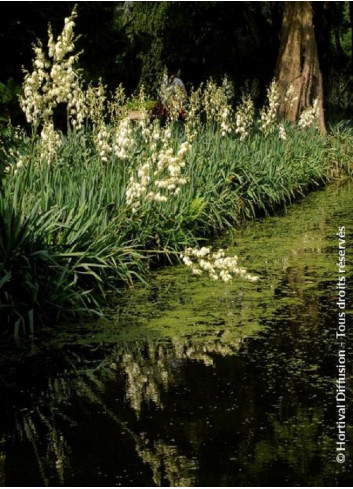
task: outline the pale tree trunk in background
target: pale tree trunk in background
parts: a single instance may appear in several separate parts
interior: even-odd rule
[[[280,36],[280,48],[276,70],[276,75],[279,85],[281,99],[280,110],[280,117],[292,122],[298,121],[302,111],[312,105],[315,99],[318,99],[319,113],[319,128],[322,133],[326,133],[323,108],[323,88],[322,77],[319,65],[317,46],[313,22],[313,12],[311,2],[305,1],[301,2],[283,2],[283,18]],[[291,85],[294,90],[296,98],[291,105],[285,102],[286,92]]]

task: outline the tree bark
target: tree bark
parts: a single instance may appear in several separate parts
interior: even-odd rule
[[[319,65],[318,53],[313,22],[313,13],[311,1],[296,2],[284,2],[283,17],[280,38],[280,48],[276,70],[276,76],[279,84],[280,96],[280,107],[279,112],[281,117],[292,122],[298,121],[302,112],[313,104],[314,100],[318,98],[319,116],[319,128],[322,133],[326,133],[323,106],[323,88],[322,77]],[[286,100],[287,91],[291,85],[293,89],[295,96],[290,105]]]

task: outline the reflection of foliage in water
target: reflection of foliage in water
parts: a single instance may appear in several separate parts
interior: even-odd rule
[[[326,478],[332,471],[332,463],[321,463],[325,459],[332,462],[332,439],[321,429],[325,422],[323,409],[319,408],[310,413],[303,412],[299,409],[295,416],[286,422],[281,422],[277,419],[268,420],[273,428],[273,437],[269,440],[253,440],[249,443],[244,443],[241,447],[242,456],[250,458],[247,470],[247,484],[260,479],[266,468],[278,463],[285,467],[283,478],[283,486],[291,485],[293,467],[297,472],[297,479],[304,485],[324,486]],[[310,466],[314,460],[317,465],[314,478],[307,479],[310,472]]]
[[[236,354],[243,340],[241,338],[224,343],[218,338],[195,342],[191,339],[172,339],[167,345],[162,343],[134,343],[131,348],[127,344],[128,352],[122,354],[118,353],[117,359],[113,366],[126,374],[126,396],[138,416],[140,412],[142,404],[152,402],[161,409],[163,406],[161,400],[161,391],[168,388],[169,383],[173,384],[173,373],[177,365],[188,360],[197,361],[206,366],[212,366],[214,362],[212,355],[228,356]]]
[[[193,344],[192,340],[168,342],[162,345],[157,342],[136,342],[119,345],[114,352],[93,367],[81,369],[80,365],[86,362],[75,354],[70,360],[71,367],[77,362],[75,370],[82,373],[73,378],[57,377],[49,380],[47,390],[37,398],[36,405],[31,411],[21,409],[16,412],[15,429],[19,442],[28,442],[32,448],[43,485],[48,486],[51,479],[54,475],[58,485],[65,485],[65,473],[69,470],[71,449],[64,435],[76,423],[66,412],[65,406],[75,397],[77,402],[89,402],[93,406],[97,406],[128,434],[134,441],[137,453],[143,462],[149,465],[153,475],[154,484],[159,485],[165,480],[170,486],[193,486],[197,464],[194,458],[190,459],[179,453],[178,447],[161,439],[149,440],[145,433],[136,433],[128,427],[128,422],[116,416],[115,407],[109,407],[104,399],[108,382],[112,382],[122,370],[126,376],[126,390],[125,394],[136,414],[139,415],[142,404],[152,401],[159,409],[163,407],[160,398],[161,390],[168,388],[168,383],[173,380],[173,372],[178,362],[188,360],[198,361],[208,366],[213,364],[212,355],[230,355],[237,351],[241,342],[240,338],[234,343],[222,344],[219,340],[212,343],[210,340]]]
[[[31,410],[24,408],[16,410],[14,414],[15,435],[19,442],[31,444],[42,482],[45,486],[49,486],[49,476],[55,474],[59,485],[64,485],[64,465],[68,468],[68,453],[70,451],[63,434],[58,428],[58,420],[66,422],[70,425],[74,424],[72,420],[68,419],[63,412],[60,411],[60,406],[68,400],[72,395],[71,383],[62,378],[49,379],[47,390],[38,398],[38,402],[33,406]]]
[[[57,348],[66,347],[67,372],[52,375],[47,386],[15,410],[13,424],[16,444],[29,444],[36,460],[42,483],[67,485],[71,480],[73,467],[71,431],[75,431],[84,410],[95,413],[100,412],[130,440],[143,466],[149,466],[150,479],[157,485],[193,486],[200,482],[208,483],[211,476],[200,454],[212,454],[216,461],[224,458],[224,483],[256,484],[277,467],[283,467],[283,483],[298,482],[313,485],[324,485],[336,475],[330,460],[334,435],[334,424],[328,398],[333,387],[332,368],[335,350],[332,344],[336,276],[335,263],[331,258],[336,252],[335,227],[341,211],[353,198],[351,190],[348,186],[337,195],[330,189],[309,198],[298,207],[294,206],[286,218],[275,217],[250,224],[242,233],[234,235],[235,244],[243,257],[262,278],[256,287],[248,283],[220,284],[194,280],[179,269],[163,271],[157,274],[151,287],[134,289],[128,298],[128,303],[118,308],[110,324],[93,324],[91,335],[70,350],[67,330],[57,341]],[[218,386],[212,383],[212,376],[218,373],[220,362],[228,362],[226,372],[239,362],[241,366],[212,407],[205,402],[202,410],[188,414],[185,430],[175,441],[161,426],[145,426],[147,413],[155,417],[171,416],[169,406],[176,385],[187,383],[182,371],[197,367],[199,377],[208,381],[212,396],[217,394]],[[228,450],[219,446],[219,453],[207,451],[208,436],[239,433],[232,443],[234,453],[230,459]],[[5,481],[8,436],[0,441],[0,483]],[[319,464],[320,470],[309,477],[312,464]],[[235,477],[235,466],[242,471]]]
[[[174,487],[191,487],[195,485],[195,474],[197,467],[197,462],[194,460],[189,460],[184,456],[179,456],[177,447],[168,445],[160,439],[153,443],[153,448],[145,448],[137,447],[138,454],[139,454],[144,462],[149,464],[153,473],[153,481],[157,486],[161,486],[162,482],[167,481],[169,486]]]
[[[109,408],[103,400],[83,381],[80,385],[82,390],[91,402],[98,404],[111,419],[125,430],[135,442],[135,448],[137,453],[145,464],[148,464],[152,472],[153,480],[158,487],[164,479],[171,486],[190,486],[194,485],[194,473],[197,468],[196,462],[178,453],[178,447],[169,445],[165,441],[158,439],[153,442],[148,439],[145,432],[137,434],[128,427],[128,423],[120,419],[111,408]],[[94,377],[95,384],[102,390],[104,390],[104,384]]]

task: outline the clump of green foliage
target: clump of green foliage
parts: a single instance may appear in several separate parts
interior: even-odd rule
[[[19,129],[13,133],[13,143],[3,155],[4,169],[0,202],[0,321],[2,332],[33,332],[35,323],[55,321],[66,315],[101,314],[111,292],[116,293],[136,280],[143,280],[149,269],[158,265],[178,261],[183,250],[260,213],[267,213],[327,180],[342,167],[351,164],[351,133],[341,128],[326,138],[318,134],[314,110],[305,119],[305,128],[278,123],[275,84],[270,85],[268,101],[258,122],[249,95],[243,97],[235,111],[231,103],[232,91],[228,81],[219,86],[212,81],[192,93],[187,102],[177,91],[171,92],[164,121],[150,117],[143,92],[133,106],[137,107],[138,117],[133,123],[128,116],[131,105],[120,87],[110,99],[102,85],[85,87],[75,66],[77,58],[74,54],[74,14],[65,23],[63,32],[57,41],[49,31],[49,53],[36,46],[33,71],[26,73],[21,103],[32,129],[31,138]],[[64,104],[66,108],[67,125],[65,134],[58,130],[55,115]],[[178,121],[182,112],[185,122]]]

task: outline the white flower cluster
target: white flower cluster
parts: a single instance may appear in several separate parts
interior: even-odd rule
[[[48,163],[52,163],[61,144],[61,139],[59,135],[54,128],[53,122],[49,120],[44,123],[41,133],[40,146],[40,161],[42,162],[44,161]]]
[[[278,129],[279,139],[284,141],[288,138],[287,137],[284,125],[283,124],[279,124]]]
[[[70,104],[71,111],[76,106],[76,115],[82,108],[82,104],[74,95],[77,91],[78,75],[74,68],[78,55],[69,55],[74,49],[74,37],[73,30],[76,14],[75,9],[70,17],[66,18],[63,30],[56,42],[50,28],[48,31],[49,36],[48,47],[48,59],[46,56],[40,44],[34,48],[35,55],[32,73],[26,72],[23,87],[23,93],[20,99],[20,103],[23,110],[29,123],[35,124],[41,121],[48,121],[51,117],[53,113],[53,109],[60,103],[64,102]]]
[[[185,157],[191,146],[188,141],[183,142],[176,153],[173,151],[173,141],[170,126],[164,128],[160,127],[158,123],[154,123],[143,127],[145,131],[144,138],[150,137],[147,146],[151,153],[142,155],[143,161],[138,168],[136,172],[132,172],[126,192],[126,199],[127,205],[131,207],[133,212],[137,211],[141,204],[142,197],[147,201],[162,202],[168,201],[168,195],[177,195],[180,191],[180,187],[186,184],[187,180],[182,174],[182,170],[185,166]]]
[[[23,93],[20,99],[20,105],[25,114],[26,118],[29,123],[34,123],[41,118],[49,118],[52,114],[52,109],[51,104],[48,103],[51,98],[48,94],[48,90],[47,85],[50,78],[47,71],[50,65],[50,63],[46,60],[44,52],[41,45],[34,47],[35,59],[33,65],[33,71],[31,74],[26,71],[23,86]]]
[[[5,173],[9,173],[13,172],[13,175],[17,175],[20,170],[21,172],[24,167],[24,160],[20,156],[15,165],[9,165],[5,167],[4,171]]]
[[[127,117],[117,122],[115,127],[110,127],[102,121],[99,126],[95,128],[93,139],[99,156],[102,162],[107,162],[110,156],[114,155],[121,160],[127,160],[131,154],[133,147],[134,149],[135,142],[132,124],[128,117]]]
[[[181,87],[175,85],[173,93],[171,97],[167,106],[168,111],[167,112],[167,117],[169,121],[177,121],[184,109],[185,103],[185,98],[186,100],[185,94]]]
[[[267,96],[268,102],[266,106],[261,109],[260,116],[259,127],[262,133],[267,136],[275,131],[276,125],[279,105],[280,101],[280,97],[278,85],[276,81],[277,80],[273,80],[270,86],[267,91]]]
[[[135,143],[133,131],[132,124],[128,117],[126,117],[119,121],[118,121],[113,133],[112,150],[119,160],[124,160],[128,159],[130,155]]]
[[[81,128],[87,115],[87,110],[85,94],[81,88],[79,75],[75,67],[78,55],[72,54],[74,50],[74,20],[76,16],[75,9],[70,17],[66,18],[62,32],[55,41],[52,30],[48,28],[48,55],[45,54],[41,44],[34,48],[33,73],[26,72],[23,85],[23,92],[20,98],[20,103],[28,121],[37,129],[41,125],[40,139],[40,160],[51,163],[61,142],[60,135],[55,132],[53,117],[54,109],[61,103],[67,104],[67,111],[68,119],[77,130]]]
[[[202,100],[202,83],[197,90],[192,90],[189,97],[188,102],[186,113],[185,128],[188,140],[191,141],[195,138],[199,131],[201,127]]]
[[[233,131],[232,114],[232,108],[229,106],[225,106],[219,115],[220,123],[220,128],[222,137],[224,137],[229,134]]]
[[[121,160],[126,160],[130,155],[135,143],[132,124],[127,114],[127,109],[123,105],[126,99],[123,89],[121,85],[117,88],[113,98],[108,98],[105,86],[101,82],[96,86],[89,85],[86,91],[82,92],[82,100],[86,110],[87,118],[93,124],[94,142],[100,158],[102,162],[108,161],[109,157],[114,155]]]
[[[52,60],[52,67],[50,73],[52,84],[51,90],[53,98],[53,105],[63,102],[68,104],[68,114],[73,126],[78,129],[82,127],[85,118],[87,114],[87,110],[85,98],[85,94],[82,90],[80,84],[80,78],[74,66],[79,56],[71,54],[74,50],[74,19],[77,15],[75,9],[69,18],[65,18],[63,31],[58,37],[56,43],[51,29],[49,29],[49,35],[48,48],[49,56]]]
[[[49,39],[48,43],[49,55],[52,58],[57,62],[62,61],[66,55],[74,50],[74,34],[73,29],[75,25],[74,20],[77,14],[74,10],[69,18],[65,18],[63,31],[58,37],[56,43],[51,29],[49,29]]]
[[[21,170],[25,167],[26,157],[16,146],[19,143],[20,147],[27,146],[28,142],[27,136],[25,132],[20,126],[12,127],[12,141],[16,144],[13,144],[8,148],[4,145],[2,149],[4,157],[4,161],[3,162],[5,166],[4,171],[6,173],[15,175]],[[2,142],[0,137],[0,139],[0,145]],[[8,125],[11,127],[11,124]]]
[[[206,119],[208,123],[215,123],[220,126],[221,134],[223,137],[233,132],[233,111],[229,97],[232,92],[230,89],[228,80],[222,86],[218,86],[211,78],[206,84],[203,95],[204,110],[206,115]]]
[[[89,85],[86,90],[85,95],[87,110],[87,115],[90,120],[93,124],[93,126],[101,126],[104,122],[104,116],[106,112],[106,100],[107,102],[106,88],[100,81],[97,86]]]
[[[112,152],[111,140],[110,136],[110,132],[107,127],[103,122],[94,135],[94,140],[100,160],[103,162],[107,162]]]
[[[222,279],[225,282],[229,282],[235,276],[240,276],[240,277],[253,282],[257,281],[259,277],[248,273],[246,269],[238,266],[238,256],[229,257],[225,257],[225,252],[221,249],[216,252],[212,252],[210,247],[203,247],[199,249],[195,248],[188,248],[180,255],[182,260],[186,266],[190,267],[194,275],[202,275],[205,271],[214,280]]]
[[[76,60],[76,56],[71,55],[67,60],[60,60],[60,62],[54,59],[52,61],[52,66],[50,72],[50,80],[51,84],[50,90],[47,91],[49,98],[50,96],[49,102],[54,106],[59,103],[64,103],[69,102],[72,97],[72,91],[76,84],[76,74],[73,68],[73,66]]]
[[[318,99],[315,99],[313,105],[304,110],[301,115],[298,123],[298,127],[301,129],[305,129],[310,127],[318,122],[319,114],[319,108]]]
[[[152,123],[148,112],[146,106],[146,98],[145,93],[143,85],[140,89],[138,97],[138,116],[137,125],[141,135],[144,143],[148,146],[151,145],[151,149],[153,150],[157,144],[157,141],[161,139],[161,134],[160,125],[158,120],[156,120]]]
[[[216,105],[216,101],[218,102],[219,94],[217,84],[211,79],[207,81],[207,82],[203,92],[203,106],[206,116],[207,122],[216,122],[218,118],[218,103]]]
[[[285,97],[285,103],[290,107],[292,107],[295,101],[298,100],[298,96],[297,96],[294,88],[292,84],[290,84],[286,92]]]
[[[234,97],[234,87],[232,83],[228,78],[227,75],[225,75],[222,81],[222,88],[226,97],[228,101],[232,100]]]
[[[184,90],[178,85],[174,83],[172,79],[169,79],[167,73],[165,72],[162,77],[162,80],[159,92],[159,97],[163,105],[167,110],[167,117],[169,121],[177,121],[185,106],[186,98],[186,94]]]
[[[77,129],[81,129],[88,114],[88,110],[86,100],[86,93],[82,89],[77,78],[72,85],[72,95],[69,99],[67,107],[69,118],[73,127]]]
[[[185,166],[185,157],[191,148],[190,142],[184,141],[180,146],[175,155],[171,147],[167,148],[165,152],[161,152],[157,160],[157,169],[154,173],[154,177],[160,177],[155,180],[154,185],[159,189],[166,189],[171,193],[177,195],[180,190],[180,186],[186,184],[186,179],[182,175],[182,170]]]
[[[254,104],[250,94],[243,94],[240,105],[237,108],[235,116],[236,123],[236,127],[235,132],[240,135],[240,139],[241,141],[245,140],[249,133],[249,130],[253,123],[254,117]]]

